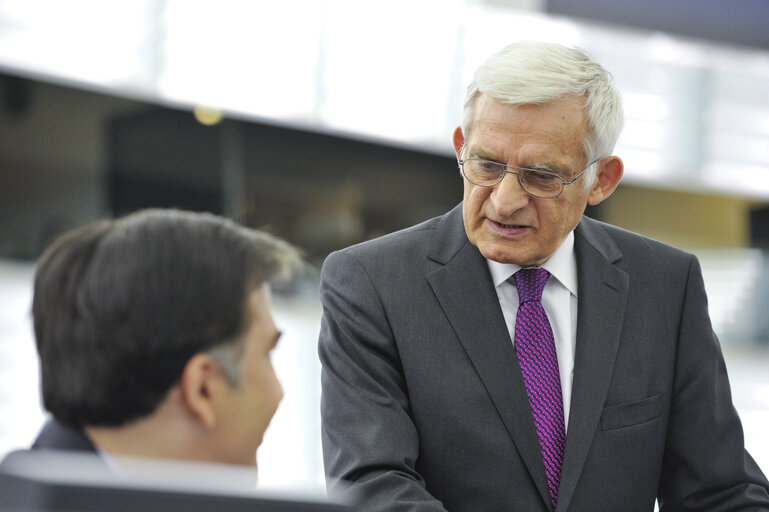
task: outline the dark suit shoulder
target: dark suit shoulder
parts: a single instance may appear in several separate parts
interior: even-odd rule
[[[585,216],[578,227],[590,242],[603,248],[604,252],[612,256],[615,249],[619,250],[621,256],[633,259],[654,257],[663,258],[667,261],[674,260],[689,262],[694,256],[690,253],[665,243],[611,224],[586,217]],[[600,233],[607,235],[615,247],[600,242]]]
[[[44,426],[32,446],[32,450],[70,450],[97,453],[97,448],[82,430],[77,428],[66,425],[56,420],[50,420]]]
[[[430,268],[436,263],[432,260],[444,263],[454,255],[467,241],[462,220],[461,203],[455,208],[443,215],[425,221],[416,225],[334,252],[328,257],[324,266],[333,264],[337,261],[351,257],[364,267],[386,268],[390,271],[400,268],[408,267],[413,270],[423,269],[425,265]]]
[[[683,293],[692,271],[696,274],[700,274],[699,263],[695,256],[665,243],[653,239],[612,225],[584,217],[575,233],[575,249],[578,257],[589,257],[589,252],[596,251],[608,262],[627,273],[634,285],[643,289],[657,290],[656,292],[679,290]]]
[[[402,249],[410,245],[424,243],[424,241],[431,238],[435,234],[436,228],[443,217],[436,217],[410,227],[370,240],[351,246],[343,250],[355,255],[364,256],[370,254],[379,254],[397,249]]]
[[[435,234],[432,221],[428,221],[419,225],[333,252],[324,261],[321,272],[321,282],[336,282],[346,287],[351,286],[357,271],[361,270],[366,277],[377,287],[381,286],[397,288],[399,283],[412,280],[418,275],[428,271],[431,264],[425,252]]]

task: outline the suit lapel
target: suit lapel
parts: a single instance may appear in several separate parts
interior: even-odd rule
[[[629,279],[627,273],[613,264],[623,256],[619,250],[600,225],[584,217],[575,232],[575,250],[577,261],[578,283],[578,321],[572,396],[568,431],[559,491],[559,511],[566,511],[575,489],[598,425],[605,401],[617,352],[627,301]]]
[[[439,302],[479,376],[530,474],[544,502],[550,506],[550,500],[542,458],[523,380],[514,349],[485,260],[476,247],[467,240],[461,220],[461,210],[455,210],[443,218],[445,233],[437,238],[441,244],[434,253],[434,259],[444,265],[426,276]]]

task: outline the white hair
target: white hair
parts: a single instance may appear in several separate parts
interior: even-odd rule
[[[624,123],[621,97],[613,84],[611,74],[583,50],[545,42],[522,41],[511,44],[489,58],[476,71],[466,93],[462,127],[465,139],[469,138],[476,103],[480,94],[484,94],[502,103],[514,105],[550,103],[568,94],[575,94],[584,97],[584,108],[588,123],[587,134],[583,143],[583,151],[587,162],[611,155]],[[596,166],[592,165],[586,172],[585,186],[590,186],[595,178]]]

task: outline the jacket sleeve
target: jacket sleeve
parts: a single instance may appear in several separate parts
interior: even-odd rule
[[[332,253],[326,260],[321,273],[320,298],[323,309],[318,348],[322,369],[321,425],[324,462],[330,492],[352,495],[363,511],[444,511],[442,504],[427,492],[423,480],[415,469],[419,448],[418,434],[409,412],[409,399],[401,368],[397,347],[387,319],[386,309],[365,269],[354,256],[345,251]]]
[[[708,313],[707,299],[699,264],[692,256],[681,318],[671,413],[658,495],[661,512],[684,511],[769,511],[769,483],[745,448],[741,423],[733,404],[725,365],[718,341],[712,329]]]

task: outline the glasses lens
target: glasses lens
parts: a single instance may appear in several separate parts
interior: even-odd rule
[[[520,176],[525,189],[530,193],[537,196],[546,198],[551,197],[555,197],[559,195],[563,187],[563,183],[561,179],[558,175],[546,172],[520,169]]]
[[[505,166],[495,162],[477,159],[467,159],[463,165],[463,170],[467,178],[475,184],[485,186],[494,185],[499,182],[505,171]]]

